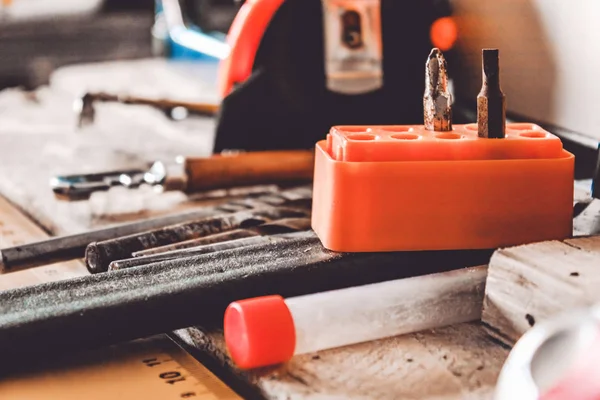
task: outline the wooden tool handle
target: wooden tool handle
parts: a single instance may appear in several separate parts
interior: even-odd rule
[[[241,153],[229,155],[218,155],[208,158],[188,158],[184,163],[188,178],[187,191],[192,192],[211,189],[260,184],[278,184],[312,179],[314,166],[314,150],[295,150],[291,151],[270,151]]]

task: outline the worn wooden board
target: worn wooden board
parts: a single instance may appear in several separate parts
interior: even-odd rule
[[[479,323],[468,323],[361,344],[293,357],[291,361],[278,367],[247,371],[238,370],[227,355],[222,332],[205,332],[199,328],[177,331],[177,335],[186,345],[211,356],[213,362],[234,373],[242,380],[258,389],[258,393],[268,399],[425,399],[491,399],[498,374],[508,353],[508,349],[500,346],[485,333]]]
[[[530,328],[540,321],[545,320],[565,310],[592,305],[600,300],[600,235],[559,241],[552,241],[498,250],[493,256],[489,266],[482,320],[490,334],[508,345],[512,345]]]

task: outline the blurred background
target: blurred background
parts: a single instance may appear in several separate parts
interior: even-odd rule
[[[50,2],[42,0],[1,0],[0,6],[0,88],[19,86],[29,89],[48,83],[50,75],[56,68],[67,65],[103,61],[138,59],[157,56],[169,56],[172,50],[177,57],[200,58],[202,54],[181,54],[181,50],[169,48],[169,39],[163,11],[163,1],[141,0],[58,0]],[[193,29],[206,32],[210,35],[220,39],[224,37],[239,7],[235,0],[184,0],[179,2],[181,13]],[[174,3],[168,0],[164,3]]]
[[[502,85],[506,94],[509,111],[524,117],[549,123],[591,137],[599,137],[600,115],[600,100],[597,73],[600,68],[600,56],[596,46],[600,35],[600,2],[593,0],[502,0],[492,1],[470,0],[453,0],[451,4],[453,16],[458,28],[457,55],[452,64],[451,71],[456,97],[468,106],[473,103],[480,86],[480,52],[483,47],[499,47],[501,56]],[[208,61],[220,58],[226,51],[217,44],[223,40],[233,19],[243,1],[225,0],[53,0],[0,0],[0,88],[19,86],[30,89],[46,84],[53,71],[62,66],[89,62],[140,59],[152,57]],[[215,40],[213,45],[199,42],[182,45],[169,30],[178,23],[165,16],[165,8],[179,6],[185,28]],[[415,0],[404,0],[409,10]]]

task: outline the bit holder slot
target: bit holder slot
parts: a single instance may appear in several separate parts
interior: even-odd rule
[[[478,137],[477,124],[455,125],[451,131],[445,132],[428,131],[422,126],[334,126],[327,138],[328,152],[338,161],[360,162],[371,161],[392,161],[459,160],[554,158],[561,154],[562,144],[558,137],[533,124],[516,123],[507,125],[506,138],[494,140]],[[537,143],[531,144],[534,138]]]
[[[336,251],[353,252],[419,250],[476,249],[503,247],[545,240],[564,239],[572,234],[574,155],[564,150],[558,137],[533,123],[506,124],[506,136],[502,139],[478,137],[478,124],[456,125],[448,132],[428,131],[421,125],[391,126],[334,126],[325,139],[317,143],[313,197],[312,226],[326,248]]]

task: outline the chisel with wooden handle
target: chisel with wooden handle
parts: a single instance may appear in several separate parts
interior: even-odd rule
[[[314,150],[289,150],[285,151],[246,152],[214,155],[206,158],[178,157],[175,163],[169,164],[158,160],[147,169],[131,169],[89,174],[56,176],[51,181],[51,187],[57,198],[64,200],[87,200],[93,192],[109,190],[112,186],[122,186],[134,189],[145,184],[158,187],[163,190],[178,190],[191,193],[209,190],[261,184],[289,184],[308,181],[313,178]]]
[[[204,103],[174,100],[164,99],[157,99],[121,94],[102,92],[88,92],[75,101],[74,108],[78,115],[78,126],[81,128],[90,125],[94,122],[96,113],[95,103],[100,102],[111,102],[124,104],[149,106],[163,111],[170,118],[174,120],[180,120],[186,118],[188,114],[192,113],[198,115],[209,116],[213,116],[218,112],[219,104]]]

